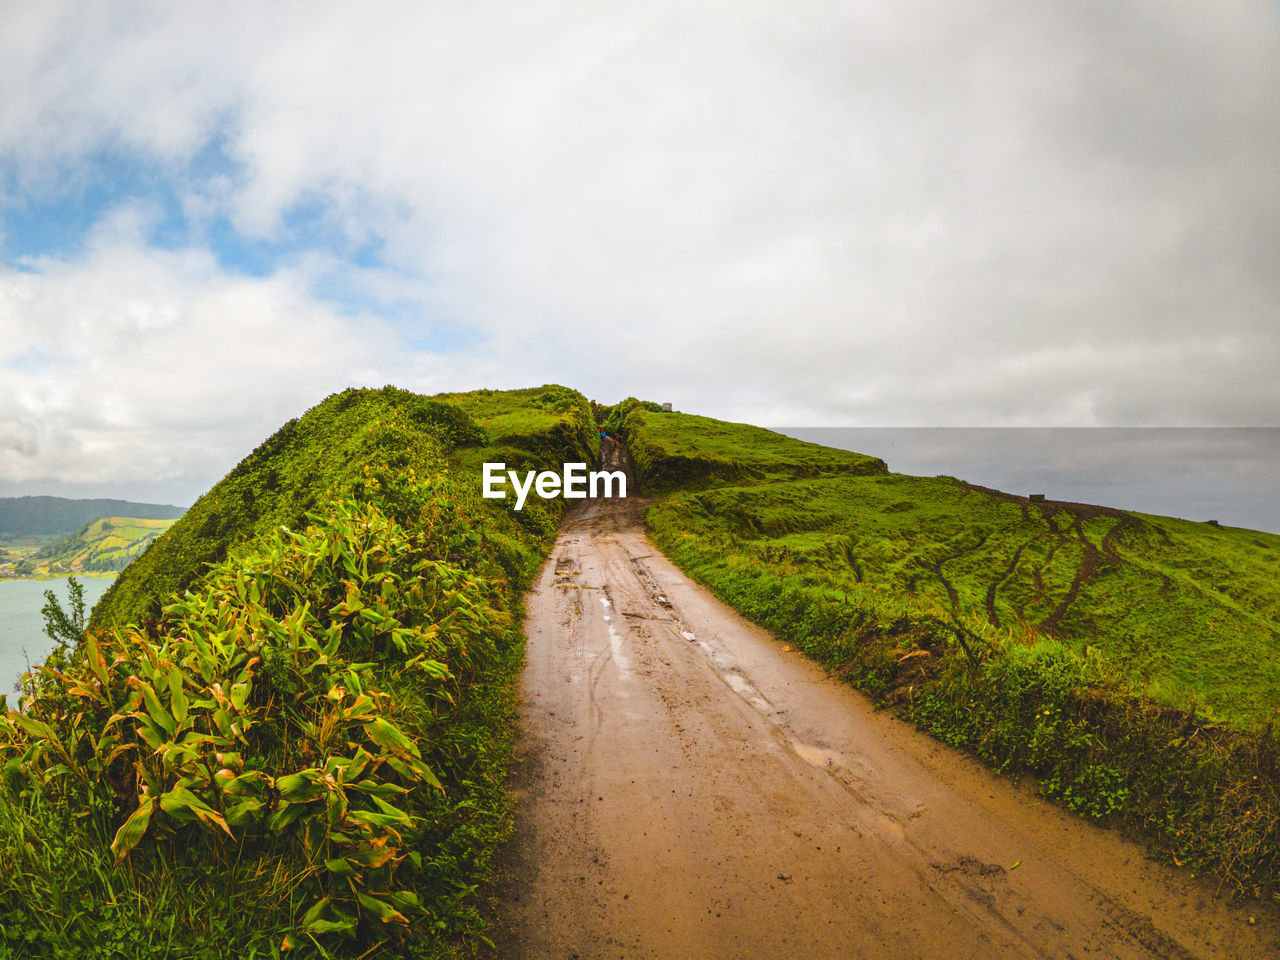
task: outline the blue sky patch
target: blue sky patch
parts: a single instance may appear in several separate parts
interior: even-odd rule
[[[250,235],[237,229],[222,198],[232,195],[245,181],[244,169],[230,156],[225,135],[220,133],[184,163],[161,162],[140,153],[116,149],[101,149],[63,171],[32,177],[0,158],[0,221],[3,225],[0,263],[27,271],[33,258],[74,259],[84,254],[95,230],[116,210],[132,206],[143,210],[144,242],[150,247],[168,250],[208,249],[225,272],[261,279],[297,263],[307,253],[323,253],[339,265],[315,279],[310,293],[349,316],[373,314],[382,317],[410,338],[423,329],[438,331],[422,344],[427,349],[458,349],[483,339],[476,332],[457,329],[442,318],[423,315],[430,312],[421,302],[391,302],[371,294],[368,287],[353,281],[353,271],[387,269],[383,238],[370,230],[355,238],[346,231],[332,199],[319,192],[307,192],[282,214],[280,227],[269,237]]]
[[[151,216],[145,239],[149,246],[165,249],[208,248],[226,271],[257,277],[267,276],[309,251],[323,251],[359,267],[382,266],[380,238],[354,240],[345,234],[327,197],[310,193],[285,211],[275,237],[257,237],[243,234],[211,198],[234,191],[244,180],[243,170],[227,153],[225,136],[214,137],[184,164],[160,163],[136,152],[104,148],[82,159],[75,167],[31,179],[11,163],[0,162],[0,219],[4,223],[0,260],[12,267],[37,257],[74,258],[84,252],[93,230],[116,209],[131,205],[143,207]],[[203,199],[209,213],[192,215],[183,198]]]

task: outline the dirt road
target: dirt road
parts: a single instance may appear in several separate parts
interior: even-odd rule
[[[1265,906],[1230,906],[1213,898],[1213,886],[1145,860],[1139,848],[1049,805],[886,714],[689,581],[646,539],[638,502],[589,502],[568,515],[552,555],[527,600],[528,647],[517,750],[517,835],[507,850],[496,941],[501,958],[862,958],[866,960],[994,958],[1197,958],[1219,960],[1280,957],[1280,926]]]

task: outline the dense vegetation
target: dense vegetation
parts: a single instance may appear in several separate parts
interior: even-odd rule
[[[1270,729],[1280,703],[1280,537],[1086,505],[1028,500],[952,480],[877,473],[851,475],[833,467],[827,451],[798,466],[805,453],[756,429],[631,408],[615,424],[635,449],[660,452],[635,458],[643,481],[659,488],[673,484],[667,450],[695,459],[701,436],[713,438],[706,468],[680,466],[692,483],[652,507],[647,520],[656,542],[683,568],[733,605],[950,743],[969,749],[1002,770],[1036,773],[1042,791],[1083,814],[1135,826],[1168,856],[1197,870],[1218,869],[1244,889],[1257,891],[1280,882],[1280,749]],[[749,474],[724,471],[725,449],[752,468]],[[775,450],[787,450],[776,467],[768,462]]]
[[[15,957],[449,956],[467,952],[480,933],[474,891],[508,826],[502,767],[510,726],[511,678],[521,656],[517,597],[545,552],[561,504],[552,500],[518,513],[480,497],[476,478],[458,465],[486,452],[522,457],[542,467],[591,457],[592,426],[585,399],[562,387],[431,399],[388,388],[337,394],[281,430],[228,475],[127,570],[84,641],[54,656],[29,688],[24,709],[0,720],[4,781],[0,817],[0,940]],[[485,422],[507,423],[493,448]]]
[[[366,468],[397,474],[415,468],[420,476],[452,467],[459,476],[479,475],[479,462],[502,459],[525,470],[566,459],[591,461],[598,446],[586,400],[566,387],[550,386],[519,391],[481,391],[430,398],[391,388],[375,391],[350,390],[334,395],[299,419],[290,421],[263,443],[188,510],[184,517],[121,575],[93,611],[93,626],[119,625],[157,615],[161,599],[185,588],[210,564],[224,559],[236,546],[283,526],[292,530],[305,525],[307,514],[326,502],[332,490],[357,482]],[[512,575],[527,575],[531,557],[514,542],[509,524],[487,530],[491,547]],[[553,532],[559,505],[538,501],[516,515],[526,531],[539,536]],[[478,500],[478,489],[466,488],[468,498]]]
[[[21,536],[70,533],[99,518],[113,516],[147,519],[175,519],[183,514],[183,509],[175,506],[140,503],[114,499],[71,499],[47,496],[27,496],[23,497],[0,497],[0,536]]]
[[[37,573],[48,574],[119,572],[148,547],[150,543],[171,526],[175,521],[126,517],[104,517],[87,524],[75,533],[45,545],[34,552],[31,559]]]

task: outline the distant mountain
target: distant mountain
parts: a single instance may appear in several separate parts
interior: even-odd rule
[[[117,572],[122,570],[154,540],[173,524],[175,520],[126,517],[107,517],[94,520],[71,535],[47,545],[36,552],[31,559],[38,573],[57,574],[66,573]]]
[[[22,497],[0,497],[0,536],[22,536],[60,534],[69,534],[96,520],[106,517],[126,517],[157,520],[178,518],[185,512],[184,508],[168,505],[140,503],[111,499],[72,499],[48,496],[26,496]]]

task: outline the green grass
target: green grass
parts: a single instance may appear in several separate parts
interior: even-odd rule
[[[665,413],[630,398],[611,409],[608,428],[619,435],[627,444],[647,493],[730,482],[757,482],[762,480],[827,475],[854,475],[884,473],[885,465],[880,459],[804,442],[758,427],[676,412]]]
[[[1214,870],[1253,894],[1280,886],[1280,748],[1271,729],[1280,705],[1280,536],[1079,504],[1040,503],[942,478],[843,472],[824,451],[797,466],[798,451],[748,428],[632,408],[617,425],[634,447],[664,453],[635,459],[650,490],[667,488],[681,475],[688,483],[651,507],[647,519],[652,538],[679,566],[729,603],[945,741],[971,751],[1000,770],[1035,773],[1042,792],[1078,812],[1138,829],[1159,854],[1199,870]],[[667,471],[668,455],[697,460],[702,436],[709,437],[708,467]],[[727,450],[746,449],[751,474],[723,470]]]
[[[222,560],[238,545],[282,526],[295,529],[305,525],[306,514],[327,501],[331,491],[357,484],[366,469],[401,474],[413,469],[423,476],[438,469],[441,458],[452,468],[458,495],[493,519],[494,554],[507,564],[508,576],[526,575],[537,560],[525,549],[515,547],[516,527],[537,539],[553,531],[561,509],[557,501],[542,502],[517,514],[479,499],[479,463],[508,452],[512,460],[540,469],[564,459],[593,460],[594,426],[586,399],[565,387],[549,386],[519,391],[479,391],[428,398],[390,387],[379,390],[348,390],[330,397],[297,420],[292,420],[250,454],[121,574],[93,611],[93,627],[119,625],[156,616],[163,598],[183,590],[210,564]],[[496,439],[484,424],[501,426]],[[511,432],[522,422],[529,433]]]
[[[563,503],[549,500],[516,514],[508,502],[482,500],[475,460],[500,452],[541,469],[592,457],[593,425],[585,399],[563,388],[427,398],[391,388],[336,394],[271,437],[209,492],[121,575],[81,646],[53,656],[21,711],[0,717],[0,957],[277,957],[367,957],[456,957],[473,955],[482,943],[481,888],[511,821],[504,776],[514,713],[513,679],[523,656],[518,599],[551,542]]]
[[[839,596],[872,590],[904,598],[906,608],[979,618],[1023,643],[1050,636],[1081,652],[1091,645],[1103,653],[1131,683],[1160,702],[1247,730],[1275,721],[1280,705],[1280,580],[1276,575],[1280,536],[1075,504],[1039,503],[969,487],[952,480],[890,475],[781,482],[676,494],[653,511],[653,524],[662,528],[696,529],[699,535]]]

